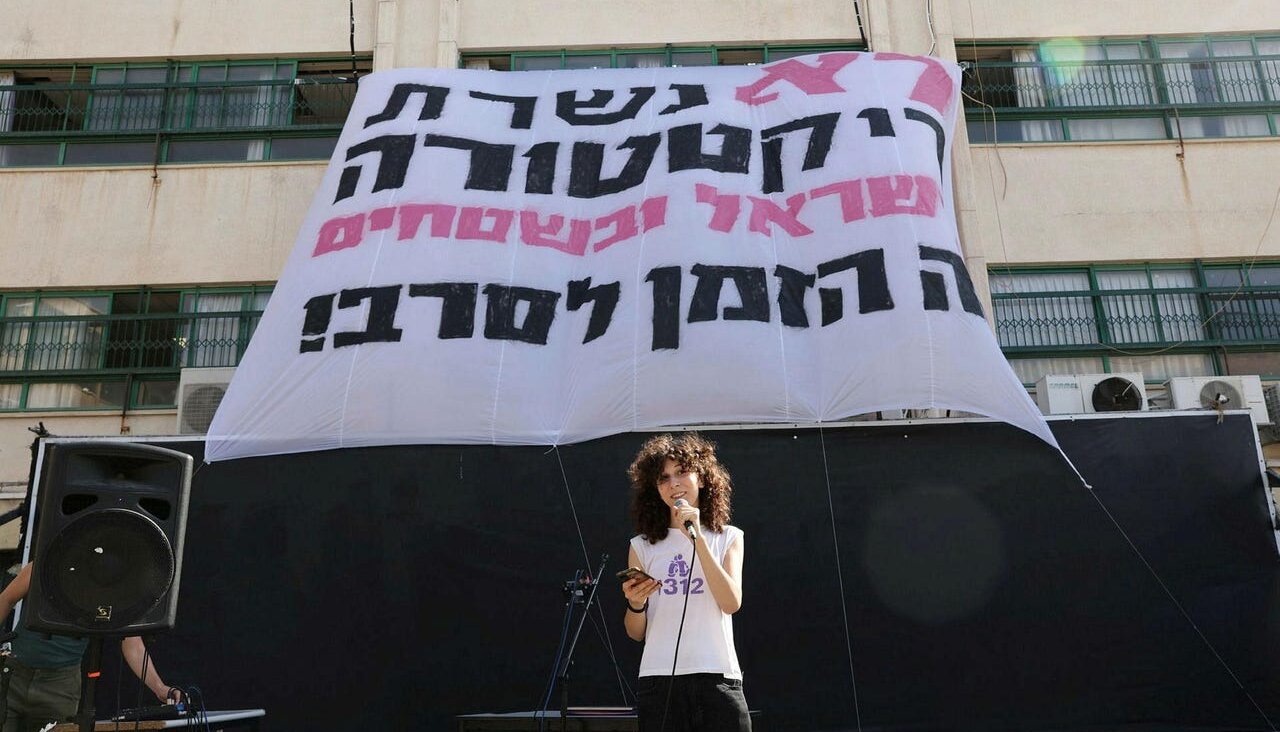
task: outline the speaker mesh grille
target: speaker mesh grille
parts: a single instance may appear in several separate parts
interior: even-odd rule
[[[67,524],[49,544],[44,555],[37,563],[44,600],[60,617],[56,620],[101,630],[123,628],[143,618],[167,592],[175,576],[175,557],[163,532],[155,522],[136,512],[120,509],[111,509],[86,515]]]

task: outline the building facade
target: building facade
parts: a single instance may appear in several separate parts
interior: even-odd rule
[[[953,156],[956,203],[966,261],[1006,355],[1029,387],[1043,374],[1140,372],[1153,391],[1171,377],[1251,374],[1280,380],[1280,225],[1273,222],[1280,190],[1280,4],[1263,0],[1226,0],[1209,12],[1196,0],[1135,0],[1125,3],[980,0],[372,0],[323,4],[306,0],[87,3],[49,0],[9,8],[0,30],[0,291],[0,498],[20,498],[28,476],[30,429],[40,424],[56,435],[176,434],[184,370],[235,366],[279,275],[349,108],[360,74],[397,67],[428,66],[509,70],[760,63],[822,50],[845,49],[931,54],[962,63],[965,113]]]

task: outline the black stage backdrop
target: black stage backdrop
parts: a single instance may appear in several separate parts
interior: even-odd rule
[[[1172,415],[1054,422],[1053,431],[1096,491],[1084,489],[1055,451],[1012,426],[983,422],[858,426],[826,429],[708,430],[735,481],[734,523],[746,531],[744,607],[734,618],[749,705],[764,712],[768,730],[1152,730],[1271,730],[1280,720],[1280,566],[1252,426],[1245,416]],[[267,730],[448,730],[455,714],[539,709],[560,635],[564,582],[606,552],[611,556],[600,597],[604,620],[586,624],[571,675],[571,705],[621,705],[638,665],[640,645],[624,637],[622,596],[611,574],[624,565],[630,534],[625,468],[644,435],[628,434],[565,447],[405,446],[246,459],[202,466],[195,475],[177,629],[152,639],[156,659],[171,683],[198,684],[211,708],[265,707]],[[113,702],[115,664],[108,664],[99,708]],[[201,443],[176,443],[200,458]]]

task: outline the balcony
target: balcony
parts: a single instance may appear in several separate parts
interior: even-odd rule
[[[1280,54],[1264,54],[1190,58],[1060,59],[1042,60],[1045,49],[1011,50],[987,54],[1011,60],[983,59],[964,62],[962,87],[971,142],[1030,142],[1253,137],[1276,136],[1280,129]],[[1087,50],[1124,48],[1132,56],[1155,53],[1142,44],[1094,46]],[[1194,43],[1163,43],[1155,46],[1162,50]],[[971,55],[984,56],[980,49]]]
[[[993,268],[990,275],[996,331],[1001,348],[1024,383],[1033,384],[1043,373],[1091,373],[1105,371],[1142,371],[1148,379],[1223,374],[1255,374],[1280,379],[1280,261],[1233,263],[1202,263],[1042,268]]]
[[[155,408],[173,407],[180,368],[237,366],[261,315],[261,311],[207,313],[0,317],[0,411],[25,410]]]
[[[0,75],[0,97],[0,167],[314,159],[329,158],[358,88],[353,71],[308,71],[308,64],[275,62],[245,65],[173,63],[167,66],[24,69]],[[92,77],[92,83],[76,80],[86,76]]]
[[[1093,290],[1069,292],[1001,293],[992,295],[998,341],[1005,353],[1073,351],[1109,345],[1127,348],[1196,347],[1280,347],[1280,286],[1231,288],[1219,287],[1169,288],[1157,291],[1138,289]]]

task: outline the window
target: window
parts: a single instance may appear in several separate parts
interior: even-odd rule
[[[325,60],[264,59],[260,60],[101,64],[88,66],[20,67],[0,71],[0,167],[63,165],[95,165],[323,159],[331,154],[354,97],[357,75],[369,71],[370,60]]]
[[[1280,37],[1202,37],[1191,38],[1068,40],[998,46],[957,43],[957,52],[964,66],[963,85],[970,138],[972,142],[1078,140],[1083,141],[1274,136],[1277,132],[1275,113],[1280,107]]]
[[[1280,263],[1192,264],[1054,269],[993,269],[989,275],[998,341],[1024,383],[1033,383],[1044,373],[1088,373],[1108,371],[1141,371],[1148,379],[1162,380],[1175,376],[1252,373],[1280,377]]]
[[[108,313],[110,305],[109,295],[13,296],[5,297],[3,312],[5,327],[0,333],[0,371],[29,371],[96,368],[102,358],[106,343],[106,323],[91,318]]]
[[[256,313],[263,311],[269,298],[269,291],[244,291],[187,292],[182,298],[182,312],[191,314],[191,324],[186,338],[183,342],[180,364],[187,367],[237,366],[257,322]]]
[[[170,70],[166,67],[135,67],[121,66],[95,68],[93,85],[107,88],[92,91],[87,104],[83,123],[86,130],[154,130],[162,127],[166,102],[166,86]]]
[[[271,292],[266,286],[236,288],[205,288],[190,290],[139,289],[119,291],[67,293],[20,292],[0,293],[0,410],[173,408],[180,368],[192,366],[237,366]]]
[[[1235,341],[1280,341],[1280,265],[1264,264],[1265,265],[1214,268],[1206,271],[1207,283],[1218,289],[1208,296],[1209,305],[1217,315],[1215,319],[1217,331],[1221,337]]]
[[[836,50],[862,50],[856,45],[822,46],[772,46],[726,47],[631,49],[624,50],[511,52],[499,54],[463,54],[462,67],[508,71],[607,68],[644,68],[694,66],[759,64],[800,55]]]

